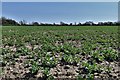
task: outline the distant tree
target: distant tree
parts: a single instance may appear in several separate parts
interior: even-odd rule
[[[120,26],[120,21],[116,22],[115,23],[116,26]]]
[[[107,25],[112,26],[115,24],[112,22],[107,22]]]
[[[76,26],[77,25],[75,21],[74,25]]]
[[[39,23],[37,22],[32,22],[32,25],[35,26],[39,26]]]
[[[71,26],[74,24],[70,23],[70,27]]]
[[[76,25],[81,26],[82,24],[80,22]]]
[[[102,22],[98,22],[97,26],[98,25],[99,26],[103,26],[105,24]]]
[[[83,23],[83,24],[79,22],[77,25],[75,21],[74,25],[73,23],[68,24],[61,21],[60,24],[53,23],[53,24],[44,23],[40,23],[40,25],[38,22],[34,22],[27,24],[28,23],[24,20],[20,21],[19,23],[16,21],[12,19],[4,18],[6,17],[1,17],[0,20],[0,26],[2,24],[4,26],[19,26],[17,25],[26,26],[97,26],[95,25],[100,26],[120,26],[120,21],[116,22],[109,22],[111,21],[105,22],[98,22],[96,25],[94,22],[90,21]]]
[[[60,25],[63,26],[64,26],[65,23],[64,22],[60,22]]]
[[[82,25],[87,26],[93,26],[95,24],[91,21],[87,21],[89,22],[86,22]]]
[[[22,26],[28,25],[26,24],[28,23],[24,20],[23,20],[18,23]]]
[[[18,26],[20,24],[14,20],[5,18],[6,17],[2,17],[1,19],[2,21],[2,25],[5,26]]]
[[[55,22],[54,24],[53,22],[53,26],[56,26]]]
[[[62,22],[60,22],[60,26],[68,26],[69,24]]]

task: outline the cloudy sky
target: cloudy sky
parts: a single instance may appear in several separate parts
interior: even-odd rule
[[[116,2],[3,2],[2,5],[2,15],[8,18],[11,18],[16,20],[19,21],[24,19],[25,20],[28,22],[36,21],[43,22],[54,23],[60,23],[58,22],[63,21],[68,23],[73,22],[79,22],[92,21],[96,22],[101,21],[117,21],[118,19],[118,3]]]

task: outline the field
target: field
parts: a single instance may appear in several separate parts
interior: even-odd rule
[[[16,79],[22,79],[27,80],[31,78],[32,79],[41,79],[46,80],[44,79],[52,80],[56,79],[58,80],[62,79],[85,80],[90,79],[88,80],[97,79],[103,79],[105,80],[110,78],[114,80],[118,80],[120,72],[118,69],[118,27],[116,26],[42,26],[36,27],[38,26],[28,27],[25,26],[21,27],[10,27],[4,26],[2,29],[2,59],[1,64],[2,62],[2,71],[1,75],[3,79],[11,79],[9,78]]]

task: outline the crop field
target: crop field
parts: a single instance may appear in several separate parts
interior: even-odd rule
[[[2,70],[1,75],[1,79],[5,80],[16,79],[16,80],[20,79],[27,80],[31,79],[36,80],[36,79],[41,80],[67,80],[65,79],[72,80],[86,80],[101,79],[105,80],[109,79],[114,80],[120,80],[120,73],[118,65],[118,27],[116,26],[29,26],[18,26],[14,27],[14,26],[9,27],[7,26],[3,26],[2,29],[2,43],[1,47],[2,49],[1,58]]]

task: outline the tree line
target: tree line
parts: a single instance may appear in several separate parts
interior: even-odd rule
[[[77,23],[76,22],[74,23],[68,23],[70,24],[66,23],[65,23],[61,21],[59,24],[53,23],[49,24],[51,23],[45,23],[33,22],[28,24],[25,20],[20,21],[18,22],[12,19],[4,18],[6,17],[1,17],[0,20],[0,24],[3,26],[120,26],[120,22],[108,22],[110,21],[106,22],[101,22],[95,23],[91,21],[88,21],[84,23],[79,23],[81,22]]]

